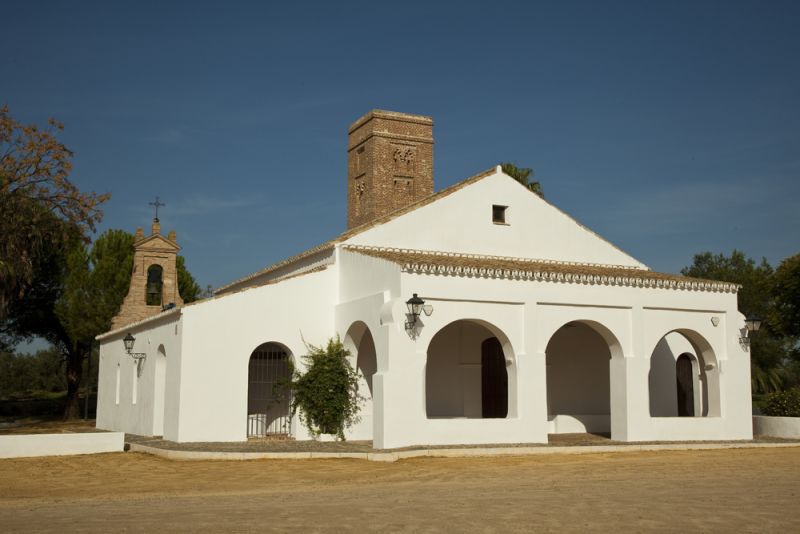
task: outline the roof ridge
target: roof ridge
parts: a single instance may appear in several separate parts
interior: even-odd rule
[[[272,264],[264,268],[233,281],[216,289],[213,293],[223,292],[235,286],[262,276],[319,252],[333,247],[337,244],[379,225],[383,224],[412,211],[446,196],[464,187],[496,173],[499,166],[495,166],[490,169],[478,173],[419,200],[356,227],[346,230],[333,239]]]

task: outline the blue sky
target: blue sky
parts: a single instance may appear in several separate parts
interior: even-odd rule
[[[774,263],[800,251],[800,31],[800,3],[775,1],[487,2],[58,2],[14,1],[5,3],[0,24],[0,99],[20,121],[42,123],[52,115],[66,124],[63,140],[75,153],[73,180],[81,189],[112,192],[100,229],[148,227],[153,212],[147,204],[158,194],[167,205],[161,212],[162,229],[176,229],[188,265],[200,284],[218,286],[338,235],[346,226],[346,134],[348,125],[373,107],[429,115],[435,119],[435,182],[438,190],[505,160],[534,168],[549,200],[657,271],[676,272],[700,251],[729,252],[735,247]]]

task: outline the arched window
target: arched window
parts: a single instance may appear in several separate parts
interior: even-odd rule
[[[146,300],[146,304],[151,306],[162,305],[163,274],[163,268],[159,265],[151,265],[147,271]]]

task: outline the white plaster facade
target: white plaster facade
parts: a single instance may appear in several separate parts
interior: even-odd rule
[[[550,432],[610,432],[612,439],[626,441],[675,440],[739,440],[752,438],[749,353],[739,340],[744,318],[737,309],[736,285],[653,274],[647,267],[592,232],[496,168],[371,223],[348,231],[329,243],[220,289],[214,298],[181,307],[99,336],[101,347],[97,426],[181,442],[247,440],[248,364],[254,350],[268,341],[281,344],[301,369],[306,342],[319,345],[338,334],[352,353],[352,362],[362,373],[361,391],[366,398],[359,423],[348,431],[348,439],[372,439],[376,449],[428,444],[545,443]],[[693,364],[693,416],[677,416],[675,360],[686,353]],[[489,364],[482,363],[481,342],[495,337],[502,348],[506,385],[482,389]],[[413,337],[405,330],[406,302],[415,292],[434,308],[431,316],[421,316]],[[147,355],[138,368],[124,350],[121,339],[130,331],[137,339],[135,350]],[[482,417],[500,394],[506,404],[505,417]],[[492,222],[493,205],[506,206],[506,224]],[[297,439],[310,439],[306,430],[293,419],[289,433]]]

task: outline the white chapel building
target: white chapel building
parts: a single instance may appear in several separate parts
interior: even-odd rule
[[[312,439],[297,417],[291,419],[287,400],[274,399],[273,384],[287,373],[289,360],[302,371],[306,344],[322,345],[337,334],[343,341],[360,376],[361,418],[345,435],[351,440],[372,440],[374,448],[456,444],[547,443],[549,433],[602,432],[619,441],[752,439],[749,354],[735,284],[656,273],[495,167],[438,192],[433,189],[433,123],[429,117],[374,110],[350,125],[348,149],[348,230],[332,240],[219,288],[211,298],[182,306],[175,288],[174,259],[179,248],[174,233],[163,238],[156,223],[150,237],[138,232],[131,290],[110,332],[101,335],[97,428],[163,437],[176,442],[234,442],[273,434]],[[135,341],[130,353],[123,344],[128,333]],[[418,315],[409,312],[409,301],[418,304]]]

